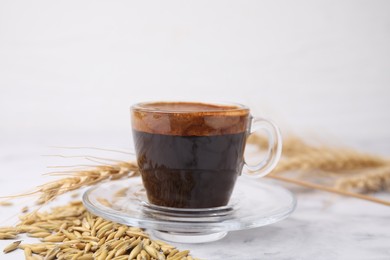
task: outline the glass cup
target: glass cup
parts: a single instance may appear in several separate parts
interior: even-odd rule
[[[262,177],[269,173],[276,165],[281,155],[282,143],[280,131],[274,123],[265,119],[252,117],[248,107],[239,104],[219,103],[176,102],[147,102],[135,104],[131,108],[131,118],[133,135],[137,161],[149,202],[154,205],[177,208],[207,208],[227,206],[237,178],[241,173],[244,166],[248,171],[247,175],[253,177]],[[264,130],[268,135],[269,146],[267,154],[263,160],[256,165],[248,165],[244,159],[245,144],[248,136],[257,130]]]

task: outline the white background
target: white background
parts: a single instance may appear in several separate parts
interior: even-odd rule
[[[129,150],[131,146],[129,107],[134,103],[149,100],[210,100],[238,102],[250,106],[255,115],[270,117],[279,125],[285,135],[294,133],[306,138],[324,140],[332,144],[346,145],[386,156],[390,154],[390,1],[123,1],[34,1],[0,0],[0,197],[21,192],[47,181],[40,174],[53,170],[45,168],[50,165],[68,165],[76,162],[40,156],[44,154],[90,154],[94,151],[55,150],[48,146],[89,146]],[[192,249],[195,256],[207,258],[218,255],[225,259],[236,259],[239,252],[241,259],[311,259],[388,259],[390,254],[388,247],[389,233],[383,227],[388,226],[389,212],[387,207],[353,199],[333,197],[321,192],[297,192],[298,208],[292,216],[283,222],[263,228],[230,233],[227,238],[214,244],[197,246],[181,245],[181,249]],[[0,225],[17,223],[16,217],[23,203],[10,208],[0,207]],[[126,157],[117,153],[101,152],[100,156],[109,158]],[[21,259],[21,252],[0,257],[6,259]],[[0,241],[0,249],[9,242]]]
[[[374,140],[384,142],[381,152],[390,146],[390,115],[389,111],[390,81],[390,1],[382,1],[13,1],[1,0],[0,5],[0,142],[13,143],[36,142],[46,145],[63,144],[61,140],[74,135],[85,135],[97,146],[129,147],[130,138],[129,106],[133,103],[148,100],[211,100],[240,102],[249,105],[255,114],[272,118],[281,126],[284,133],[293,132],[332,137],[353,145],[357,139],[363,146]],[[114,135],[118,141],[104,141]]]

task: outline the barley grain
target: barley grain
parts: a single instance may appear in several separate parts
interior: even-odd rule
[[[138,242],[138,245],[134,247],[128,257],[129,260],[136,258],[137,256],[141,251],[143,247],[142,242],[142,240],[139,244]]]
[[[13,251],[18,248],[18,247],[21,242],[22,241],[16,241],[12,243],[5,247],[3,251],[5,254]]]
[[[0,201],[0,206],[11,206],[14,204],[12,202],[8,201]]]
[[[158,258],[157,254],[157,250],[149,245],[144,245],[144,248],[147,253],[152,257],[156,259]]]

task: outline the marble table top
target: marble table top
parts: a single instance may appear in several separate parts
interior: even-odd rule
[[[190,249],[193,255],[202,259],[320,259],[390,259],[390,207],[356,199],[284,184],[275,180],[275,184],[285,186],[295,194],[298,200],[297,208],[291,216],[280,222],[267,226],[246,230],[229,232],[227,236],[221,240],[205,244],[174,244],[183,250]],[[47,181],[41,174],[50,171],[45,167],[50,165],[47,157],[42,157],[41,154],[47,154],[48,148],[39,142],[14,144],[5,142],[0,148],[0,196],[18,193],[29,190],[33,187]],[[0,226],[15,224],[17,220],[17,216],[24,203],[32,203],[33,198],[26,198],[16,205],[9,207],[0,207]],[[24,256],[22,250],[5,255],[1,254],[0,259],[20,259]],[[390,194],[379,194],[382,198],[390,200]],[[0,248],[4,247],[10,241],[0,241]],[[59,203],[67,201],[63,198]],[[32,239],[25,238],[25,242]]]

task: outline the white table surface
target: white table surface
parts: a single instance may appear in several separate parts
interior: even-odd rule
[[[264,227],[241,231],[231,232],[222,240],[206,244],[175,244],[181,249],[190,249],[193,255],[205,259],[390,259],[390,207],[376,204],[352,198],[348,198],[319,191],[315,191],[287,185],[280,182],[275,182],[279,185],[283,185],[294,192],[298,200],[298,205],[294,213],[288,218],[280,222]],[[4,141],[0,149],[0,196],[18,193],[49,180],[48,176],[43,178],[40,174],[50,171],[45,166],[52,165],[71,165],[72,163],[63,159],[47,157],[42,157],[43,154],[82,154],[79,150],[68,150],[48,148],[47,144],[69,144],[88,145],[93,142],[94,137],[85,137],[81,138],[73,136],[66,139],[34,139],[29,142],[21,140],[17,143]],[[26,201],[31,204],[32,198],[19,201],[14,207],[0,207],[0,225],[16,224],[17,220],[16,216]],[[5,255],[0,253],[0,259],[20,259],[24,256],[22,250]],[[114,144],[105,148],[119,147],[120,139],[112,140],[106,139],[100,143]],[[115,158],[123,156],[115,153],[103,152],[108,157]],[[0,248],[4,247],[10,241],[0,241]],[[382,197],[390,200],[390,194],[381,194]],[[368,150],[375,150],[376,144],[372,143]],[[56,203],[66,203],[67,198],[63,198]],[[379,150],[383,148],[382,142],[377,142]],[[89,150],[85,153],[97,153]],[[387,154],[382,149],[380,153]]]

